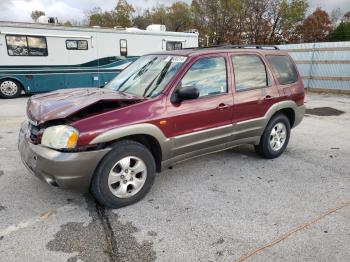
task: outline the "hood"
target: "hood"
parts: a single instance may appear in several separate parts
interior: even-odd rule
[[[144,100],[145,98],[122,93],[108,89],[94,88],[79,88],[77,89],[67,89],[59,90],[48,93],[36,95],[32,96],[28,101],[27,106],[27,113],[28,117],[34,124],[38,125],[51,120],[64,119],[98,103],[100,108],[103,112],[103,103],[109,104],[109,106],[115,102],[115,108],[120,107],[121,103],[119,102],[132,103]]]

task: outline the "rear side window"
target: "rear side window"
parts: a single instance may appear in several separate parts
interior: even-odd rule
[[[268,86],[268,77],[266,71],[265,65],[259,57],[255,55],[236,55],[232,57],[232,61],[234,69],[235,81],[235,88],[237,91],[241,91],[258,88],[262,88]]]
[[[221,57],[212,57],[208,58],[203,58],[194,63],[186,74],[182,80],[181,84],[183,87],[187,86],[191,86],[196,87],[199,91],[201,97],[212,95],[215,95],[227,92],[227,75],[225,58]]]
[[[33,36],[6,35],[6,39],[7,47],[9,56],[46,56],[48,55],[46,39],[45,37]]]
[[[288,56],[282,56],[270,55],[266,57],[271,65],[272,65],[274,73],[276,74],[278,81],[281,85],[284,85],[293,83],[297,81],[298,77],[297,78],[297,73],[293,64]]]

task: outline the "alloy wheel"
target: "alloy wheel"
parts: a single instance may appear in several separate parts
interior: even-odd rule
[[[119,198],[128,198],[135,195],[141,190],[144,185],[146,181],[147,175],[147,169],[146,165],[143,160],[137,157],[132,156],[128,156],[120,160],[114,165],[109,174],[108,180],[108,184],[112,194]]]
[[[287,136],[287,129],[284,123],[278,122],[272,129],[270,135],[270,145],[271,149],[275,151],[279,151],[283,146],[285,143]]]

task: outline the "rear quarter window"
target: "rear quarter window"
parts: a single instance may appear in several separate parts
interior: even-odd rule
[[[268,55],[267,58],[272,67],[275,74],[278,80],[278,81],[281,85],[285,85],[289,84],[294,83],[296,82],[298,78],[296,70],[289,56],[283,55]]]

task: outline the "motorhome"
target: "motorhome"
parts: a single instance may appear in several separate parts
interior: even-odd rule
[[[122,28],[118,27],[112,28],[90,27],[71,27],[54,24],[0,22],[0,96],[4,98],[15,98],[23,91],[27,94],[39,93],[64,88],[89,87],[102,87],[118,74],[124,68],[138,57],[148,53],[169,50],[198,47],[198,32],[167,32],[164,25],[151,25],[145,30],[134,28]]]

